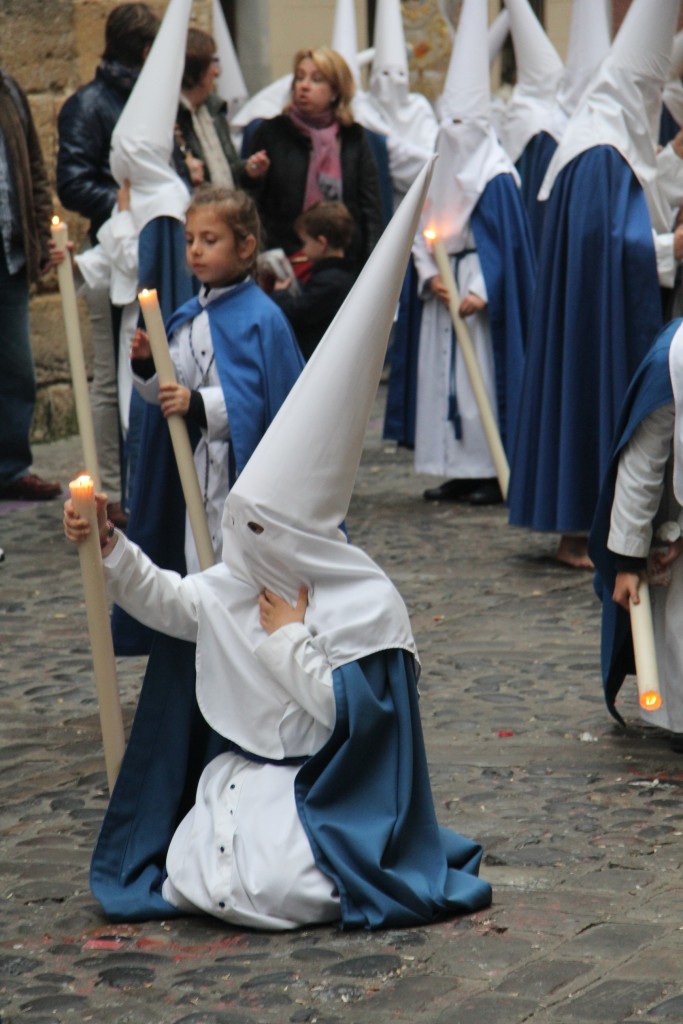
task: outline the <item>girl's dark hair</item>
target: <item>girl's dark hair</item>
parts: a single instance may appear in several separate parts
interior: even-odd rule
[[[205,185],[199,188],[194,194],[186,212],[186,221],[194,211],[210,206],[215,208],[217,216],[231,229],[238,240],[243,241],[252,235],[257,242],[253,254],[245,264],[245,269],[251,271],[255,266],[261,243],[261,225],[255,202],[245,191],[220,186]]]
[[[152,45],[159,27],[159,20],[145,3],[123,3],[112,9],[105,24],[105,49],[102,56],[104,60],[117,62],[134,69],[142,66],[146,50]]]
[[[332,248],[346,250],[351,242],[354,230],[354,221],[348,209],[342,202],[334,200],[323,200],[317,202],[297,217],[294,227],[297,233],[305,232],[310,238],[316,238],[321,235],[325,237]]]
[[[216,54],[216,42],[210,34],[192,26],[188,31],[184,71],[181,86],[183,90],[191,89],[200,82]]]

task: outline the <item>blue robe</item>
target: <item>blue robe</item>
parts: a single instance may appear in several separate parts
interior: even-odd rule
[[[589,533],[600,488],[607,466],[619,410],[631,379],[662,324],[660,293],[650,219],[643,190],[626,162],[614,148],[602,145],[580,154],[560,172],[548,200],[536,292],[529,333],[520,412],[513,449],[508,500],[511,524],[544,531]]]
[[[477,877],[482,851],[478,844],[437,825],[417,704],[417,691],[412,657],[402,650],[373,653],[332,672],[337,715],[332,736],[318,753],[304,760],[294,782],[297,808],[319,868],[335,881],[340,893],[341,928],[379,928],[427,924],[451,913],[479,910],[491,903],[491,886]],[[197,783],[203,767],[218,754],[235,747],[208,727],[197,707],[194,686],[194,644],[168,639],[163,658],[148,666],[128,746],[92,859],[90,887],[112,921],[133,921],[177,917],[180,912],[161,897],[167,849],[177,825],[194,803]]]
[[[528,218],[536,254],[540,251],[541,240],[545,213],[545,202],[539,202],[537,198],[549,164],[557,147],[557,142],[549,133],[542,131],[531,138],[516,163],[516,167],[521,177],[521,191]]]
[[[301,371],[303,359],[291,329],[283,314],[255,283],[247,280],[206,306],[217,366],[225,398],[230,428],[230,484],[246,463]],[[146,421],[145,442],[141,449],[140,465],[127,536],[139,545],[158,566],[184,573],[185,507],[167,425],[157,406],[151,406]],[[153,632],[116,607],[113,622],[116,653],[120,655],[144,654],[149,652]],[[169,337],[185,322],[199,315],[202,309],[197,298],[193,296],[171,315],[166,328]]]
[[[615,565],[616,555],[607,548],[611,514],[620,456],[638,426],[647,416],[674,400],[669,369],[669,350],[673,336],[682,322],[679,318],[662,330],[636,373],[626,395],[615,432],[615,442],[599,497],[594,521],[589,540],[589,554],[596,568],[595,589],[602,602],[601,660],[604,695],[610,713],[623,725],[623,720],[615,707],[615,701],[626,674],[636,674],[629,614],[611,599],[617,571]]]
[[[525,347],[536,280],[536,263],[528,221],[520,192],[511,174],[499,174],[488,183],[473,212],[470,220],[488,296],[488,313],[495,368],[495,377],[499,430],[504,447],[508,452],[517,421],[525,355]]]
[[[383,435],[385,439],[396,441],[401,446],[414,448],[415,438],[417,388],[417,372],[420,331],[423,303],[417,295],[418,280],[412,256],[409,260],[399,300],[398,314],[388,355],[390,370],[385,408]]]

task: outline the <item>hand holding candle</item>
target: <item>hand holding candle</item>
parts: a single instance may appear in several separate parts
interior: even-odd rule
[[[56,265],[62,305],[75,406],[85,465],[95,482],[96,489],[100,490],[100,476],[95,437],[81,334],[73,272],[70,259],[64,259]],[[68,249],[68,226],[57,217],[53,217],[51,230],[52,240],[59,251]]]
[[[88,522],[89,532],[78,544],[94,670],[98,699],[106,768],[110,793],[113,788],[123,756],[125,743],[114,652],[105,588],[93,481],[91,477],[84,475],[69,483],[73,508]]]
[[[181,415],[174,413],[166,416],[189,518],[201,569],[206,569],[215,564],[215,558],[185,420]],[[138,296],[160,386],[176,383],[175,370],[171,358],[156,291],[144,289]]]
[[[468,329],[459,312],[461,303],[456,283],[444,243],[435,230],[430,229],[423,232],[430,246],[443,284],[448,292],[448,306],[458,343],[464,359],[473,392],[503,497],[507,498],[510,470],[498,428]]]

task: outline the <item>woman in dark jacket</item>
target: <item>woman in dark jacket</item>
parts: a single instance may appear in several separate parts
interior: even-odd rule
[[[354,121],[350,105],[354,90],[353,77],[344,59],[332,49],[322,48],[301,50],[295,56],[291,100],[282,115],[262,122],[252,135],[247,170],[256,173],[263,167],[263,151],[267,156],[267,166],[252,185],[264,228],[268,248],[283,248],[288,256],[301,248],[294,226],[298,215],[322,199],[342,200],[355,220],[356,228],[348,255],[358,273],[383,231],[377,169],[363,128]]]

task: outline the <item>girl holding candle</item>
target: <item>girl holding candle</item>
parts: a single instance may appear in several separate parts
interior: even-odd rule
[[[220,522],[227,491],[300,371],[302,360],[294,337],[283,315],[250,278],[259,248],[260,225],[253,200],[243,192],[209,186],[196,194],[186,214],[186,254],[189,268],[203,285],[198,297],[180,307],[168,323],[170,349],[178,383],[159,385],[146,332],[137,330],[130,348],[135,386],[146,400],[159,404],[164,415],[180,414],[199,434],[194,457],[216,559],[220,558],[221,542]],[[185,559],[187,572],[197,572],[199,564],[193,536],[188,522],[185,531]]]

